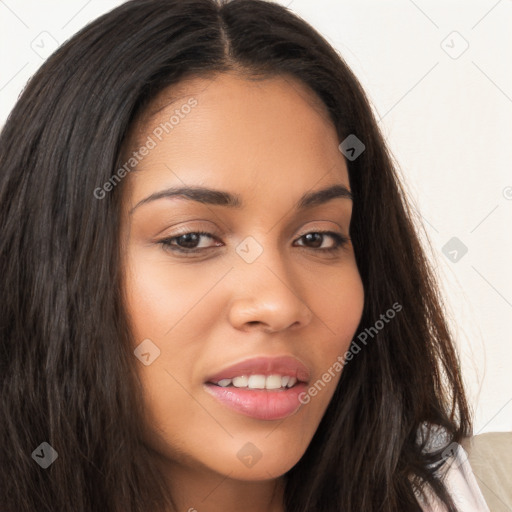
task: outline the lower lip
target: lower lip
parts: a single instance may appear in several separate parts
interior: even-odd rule
[[[285,418],[296,412],[302,404],[299,399],[299,395],[305,391],[306,387],[305,383],[298,383],[291,388],[278,390],[254,389],[230,387],[223,387],[208,383],[205,386],[207,391],[215,397],[218,401],[239,413],[256,419],[265,420],[277,420]]]

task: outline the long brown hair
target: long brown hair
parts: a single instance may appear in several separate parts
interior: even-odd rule
[[[358,332],[371,328],[395,302],[404,308],[344,368],[338,386],[312,442],[299,462],[285,474],[285,504],[287,512],[383,511],[420,510],[414,493],[428,483],[453,512],[454,507],[438,474],[446,445],[428,454],[415,438],[422,424],[440,425],[448,435],[446,443],[458,442],[472,430],[455,348],[443,313],[435,277],[419,241],[405,195],[363,89],[343,59],[312,27],[281,5],[259,0],[132,0],[94,21],[59,48],[29,81],[0,135],[0,265],[0,397],[0,512],[67,511],[137,512],[164,510],[167,490],[140,439],[144,422],[141,391],[131,337],[122,301],[119,229],[123,182],[99,200],[96,192],[120,168],[123,143],[135,119],[158,93],[186,77],[235,70],[248,77],[291,76],[308,85],[326,106],[341,141],[353,134],[366,145],[363,154],[347,162],[354,203],[350,233],[365,291],[365,305]],[[30,455],[44,441],[58,453],[58,460],[43,470]]]

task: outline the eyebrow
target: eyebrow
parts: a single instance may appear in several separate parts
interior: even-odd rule
[[[154,193],[138,202],[130,211],[131,215],[135,209],[144,204],[165,198],[178,197],[208,205],[221,206],[230,208],[239,209],[243,207],[243,202],[239,195],[225,191],[196,186],[183,186],[179,187],[173,187],[160,191]],[[305,193],[295,204],[295,210],[302,210],[323,204],[333,199],[342,198],[352,200],[352,194],[345,185],[337,184],[322,189]]]

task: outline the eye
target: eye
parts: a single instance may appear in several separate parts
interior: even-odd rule
[[[177,253],[188,254],[192,254],[205,251],[214,247],[220,247],[222,244],[215,235],[205,231],[188,231],[175,236],[163,239],[157,242],[167,249]],[[339,233],[328,231],[315,231],[304,234],[296,240],[303,240],[308,245],[300,245],[300,247],[324,253],[332,253],[340,250],[348,243],[349,238]],[[201,239],[208,239],[216,241],[216,245],[205,246],[200,244]],[[331,238],[335,243],[329,247],[322,247],[326,238]]]
[[[298,240],[304,239],[308,244],[312,243],[314,247],[308,247],[306,248],[316,249],[323,252],[333,252],[337,251],[341,249],[348,243],[349,239],[342,234],[330,231],[314,231],[301,236]],[[334,245],[330,247],[321,247],[326,237],[330,237],[334,241]]]
[[[203,238],[209,238],[216,241],[216,237],[210,233],[203,231],[189,231],[176,236],[164,239],[159,242],[165,247],[174,251],[188,253],[198,252],[206,248],[198,246],[198,242]],[[220,246],[221,244],[216,245]]]

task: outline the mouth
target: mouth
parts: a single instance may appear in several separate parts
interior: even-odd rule
[[[295,413],[301,406],[300,396],[305,390],[310,377],[310,371],[306,366],[291,355],[278,358],[254,358],[232,366],[207,379],[204,384],[205,390],[221,404],[240,414],[261,420],[276,420],[285,418]]]

